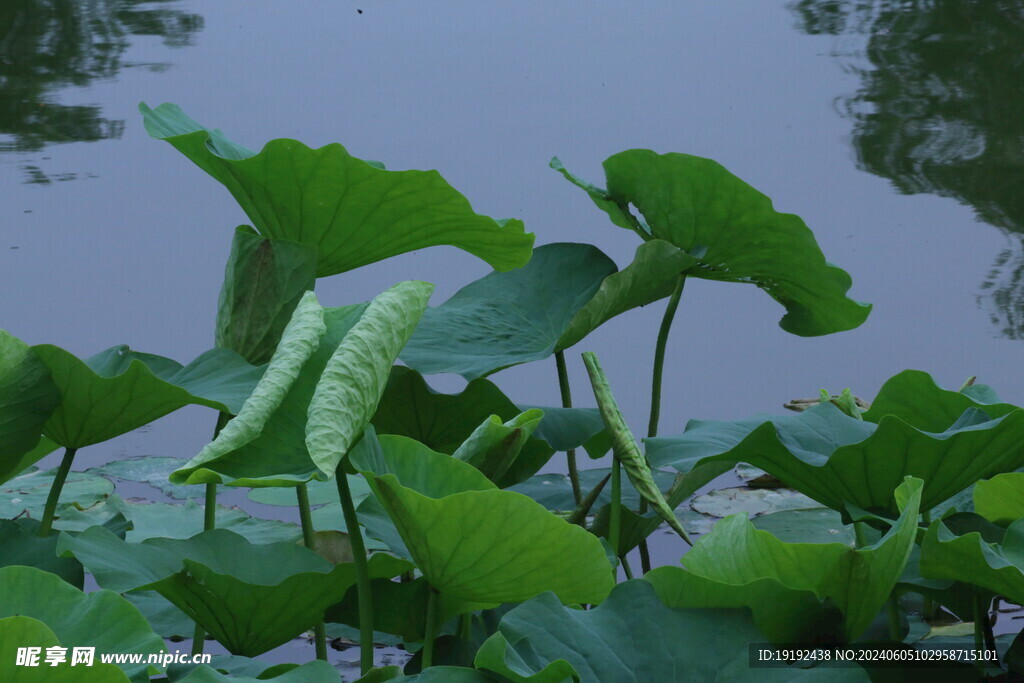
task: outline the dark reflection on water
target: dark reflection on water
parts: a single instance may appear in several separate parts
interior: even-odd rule
[[[854,122],[853,143],[860,168],[890,179],[901,193],[930,193],[953,198],[973,208],[980,219],[1005,231],[1010,245],[998,256],[978,298],[1001,336],[1024,339],[1024,83],[1024,0],[901,0],[848,1],[804,0],[793,5],[801,29],[810,34],[830,34],[849,39],[860,34],[867,40],[855,46],[838,45],[837,55],[862,77],[860,90],[842,101],[842,111]]]
[[[32,152],[54,143],[120,138],[125,121],[105,118],[101,107],[93,104],[65,104],[58,101],[60,91],[70,87],[84,87],[99,79],[112,79],[125,67],[142,66],[158,71],[168,65],[159,63],[135,64],[123,61],[133,36],[161,36],[164,44],[171,47],[188,45],[203,25],[202,16],[170,7],[171,0],[3,0],[0,4],[0,152]],[[26,182],[43,183],[72,178],[74,174],[63,174],[52,178],[36,165],[25,165]]]

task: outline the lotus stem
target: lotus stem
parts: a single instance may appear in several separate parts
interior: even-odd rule
[[[312,521],[307,484],[302,482],[296,489],[304,545],[309,549],[316,552],[316,545],[315,532]],[[323,622],[314,625],[314,639],[316,658],[327,662],[326,630]]]
[[[619,540],[621,519],[621,464],[618,456],[613,454],[613,461],[611,479],[612,488],[611,493],[611,503],[608,541],[617,557],[619,554]],[[618,574],[617,569],[613,569],[614,577],[617,583]]]
[[[604,477],[587,495],[572,513],[567,517],[567,521],[571,524],[575,524],[586,528],[586,517],[612,475],[610,474]]]
[[[427,599],[424,641],[422,652],[421,670],[425,670],[432,666],[434,643],[436,636],[436,602],[437,592],[429,586]]]
[[[902,630],[900,610],[896,593],[894,589],[887,601],[887,612],[889,633],[891,640],[898,642],[902,640]]]
[[[571,390],[563,351],[556,351],[555,356],[562,404],[563,408],[572,408]],[[582,495],[577,466],[575,448],[566,450],[567,462],[567,467],[575,503],[578,507],[582,501]]]
[[[634,578],[632,570],[630,564],[629,564],[627,555],[625,554],[619,557],[625,575],[627,580],[631,580]]]
[[[337,487],[352,551],[357,590],[360,632],[360,653],[361,673],[365,676],[373,666],[373,652],[374,638],[372,597],[366,552],[358,521],[354,504],[343,465],[339,464],[336,473]]]
[[[205,485],[204,531],[209,531],[216,528],[217,484],[212,482]],[[206,632],[200,625],[196,622],[192,644],[192,655],[203,654]],[[220,410],[213,434],[213,439],[216,439],[223,428],[233,417],[228,413]]]
[[[685,274],[679,274],[677,283],[664,312],[656,343],[651,389],[651,405],[647,437],[652,438],[657,435],[660,412],[661,394],[664,366],[664,361],[669,333],[676,313],[685,283],[686,278]],[[639,545],[642,572],[645,574],[651,570],[651,562],[647,539],[645,537]],[[639,511],[641,515],[646,512],[647,505],[645,500],[641,500]]]
[[[56,509],[61,491],[69,473],[77,449],[67,447],[51,487],[45,504],[44,511],[38,534],[41,538],[50,535]]]
[[[460,662],[461,666],[472,668],[472,648],[471,644],[472,632],[472,613],[465,613],[459,616]]]
[[[859,549],[868,545],[867,532],[867,528],[865,522],[854,522],[855,543],[855,547]]]
[[[923,600],[922,605],[922,609],[925,620],[931,619],[933,617],[935,610],[935,606],[933,600],[927,596],[922,596]],[[927,529],[931,524],[931,510],[924,510],[921,515],[923,526]]]

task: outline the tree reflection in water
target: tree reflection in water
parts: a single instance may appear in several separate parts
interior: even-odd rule
[[[53,143],[120,138],[125,121],[105,118],[99,106],[58,103],[57,91],[72,86],[88,86],[93,80],[115,78],[122,67],[141,65],[124,63],[122,58],[133,36],[161,36],[165,45],[175,47],[188,45],[203,25],[202,16],[170,8],[175,3],[164,0],[1,0],[0,8],[0,152],[33,152]],[[39,169],[28,166],[29,182],[49,182]],[[150,68],[158,69],[166,65],[144,64]]]
[[[792,5],[804,33],[839,36],[838,56],[861,76],[862,84],[857,93],[843,101],[843,110],[854,122],[853,143],[860,168],[890,179],[901,193],[930,193],[953,198],[974,208],[980,219],[1001,229],[1009,239],[1009,247],[1000,254],[978,297],[1001,336],[1024,339],[1024,86],[1024,0],[802,0]],[[860,35],[859,49],[845,49],[845,40]]]

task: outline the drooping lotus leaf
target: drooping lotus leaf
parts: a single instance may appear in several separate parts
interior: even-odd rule
[[[331,479],[341,457],[362,430],[377,404],[392,361],[421,314],[433,285],[406,281],[380,294],[369,304],[321,310],[312,291],[307,293],[296,309],[269,366],[265,380],[260,383],[238,417],[231,421],[200,453],[170,477],[173,483],[222,482],[237,486],[293,486],[302,481]]]
[[[0,519],[12,519],[21,515],[41,519],[45,504],[57,471],[56,467],[50,470],[26,472],[4,483],[0,488]],[[114,490],[113,484],[106,478],[80,472],[70,472],[62,489],[61,502],[57,507],[56,516],[58,520],[66,513],[70,512],[76,508],[89,508],[106,499]]]
[[[216,346],[234,350],[255,366],[269,361],[294,310],[306,291],[314,288],[316,278],[317,250],[312,246],[288,240],[268,238],[258,235],[247,225],[236,229],[225,271],[225,277],[220,293],[216,325]]]
[[[426,308],[434,288],[433,284],[409,280],[396,285],[374,298],[361,318],[345,336],[327,364],[309,404],[306,443],[311,458],[322,472],[332,473],[360,436],[373,416],[385,390],[393,363],[413,333]]]
[[[989,417],[998,417],[1019,409],[1015,406],[1001,402],[989,386],[977,384],[967,387],[962,391],[946,390],[939,386],[929,374],[916,370],[905,370],[886,381],[868,410],[861,414],[863,419],[872,422],[877,422],[887,415],[897,416],[909,424],[922,430],[933,432],[941,432],[955,422],[970,408],[982,409]]]
[[[975,485],[973,496],[975,512],[983,517],[994,523],[1006,526],[1024,517],[1024,473],[1018,472],[1011,472],[998,475],[990,479],[978,481]]]
[[[710,534],[703,536],[682,560],[685,568],[659,567],[646,575],[667,605],[677,607],[749,607],[757,626],[772,642],[808,642],[829,634],[827,609],[819,601],[829,600],[843,614],[842,634],[848,642],[862,634],[882,608],[905,567],[915,540],[922,488],[922,481],[908,477],[895,494],[904,505],[900,519],[878,543],[857,550],[841,543],[786,543],[767,532],[759,531],[742,515],[731,516],[718,523]]]
[[[763,642],[763,637],[752,624],[748,615],[739,610],[683,610],[665,606],[648,583],[637,579],[617,585],[603,604],[588,611],[566,608],[549,592],[518,606],[503,616],[497,632],[482,645],[475,658],[475,667],[492,671],[513,681],[556,682],[574,680],[615,683],[657,681],[868,681],[868,677],[862,669],[749,669],[748,643]]]
[[[257,683],[268,680],[275,681],[279,683],[340,683],[341,679],[336,669],[326,661],[315,660],[301,665],[296,665],[277,675],[241,676],[236,675],[228,676],[209,665],[200,665],[185,677],[177,680],[181,683]]]
[[[60,391],[50,375],[49,369],[26,343],[0,329],[0,484],[37,461],[23,456],[36,449],[44,425],[60,401]]]
[[[517,270],[492,273],[462,288],[445,303],[429,310],[401,356],[404,363],[424,374],[451,372],[473,380],[513,365],[543,359],[574,344],[607,320],[627,310],[670,295],[679,274],[696,261],[666,242],[658,241],[639,247],[634,262],[620,273],[610,258],[591,244],[559,243],[537,247],[529,263]]]
[[[292,139],[272,139],[258,154],[230,141],[218,130],[208,130],[187,116],[177,105],[163,104],[154,110],[142,103],[140,107],[148,133],[166,141],[226,187],[263,236],[300,242],[315,247],[318,253],[317,275],[321,277],[346,271],[396,255],[431,246],[452,245],[479,257],[500,271],[520,267],[529,260],[534,234],[525,234],[521,220],[499,221],[474,213],[469,202],[435,171],[389,171],[350,155],[341,144],[331,144],[316,150]]]
[[[891,493],[907,475],[925,480],[922,507],[929,510],[980,479],[1024,466],[1024,451],[1018,447],[1024,436],[1024,411],[1016,410],[993,420],[976,408],[968,409],[958,421],[939,433],[924,432],[894,415],[883,416],[877,424],[853,418],[828,402],[791,416],[764,416],[731,422],[691,421],[681,436],[647,439],[647,454],[655,466],[671,466],[685,473],[705,463],[734,464],[742,461],[761,468],[820,503],[846,514],[846,504],[895,517],[896,509]]]
[[[187,539],[203,531],[205,508],[190,500],[181,505],[157,502],[127,502],[115,493],[102,503],[82,511],[73,508],[65,510],[54,526],[63,531],[83,531],[94,525],[103,525],[119,515],[132,524],[125,536],[125,540],[132,543],[138,543],[150,538],[164,538]],[[302,537],[301,529],[295,524],[276,520],[256,518],[237,508],[218,505],[216,513],[216,528],[228,529],[254,544],[281,542],[298,542]]]
[[[16,520],[0,520],[0,548],[4,549],[0,557],[0,567],[17,565],[34,567],[55,574],[76,588],[82,589],[84,582],[83,566],[73,558],[56,557],[55,550],[58,539],[57,535],[40,536],[38,533],[40,524],[37,520],[23,517]]]
[[[44,434],[59,445],[70,448],[80,448],[104,441],[137,428],[189,404],[203,405],[227,413],[236,414],[263,373],[263,368],[253,366],[229,349],[213,349],[202,354],[186,366],[164,357],[134,352],[124,345],[112,347],[84,361],[57,346],[38,345],[32,348],[49,369],[61,393],[61,402],[44,425]]]
[[[433,499],[401,485],[393,474],[367,476],[377,498],[389,514],[414,560],[434,589],[457,600],[494,605],[525,600],[549,589],[565,602],[600,603],[614,584],[603,546],[595,536],[552,515],[540,505],[520,494],[498,490],[466,491]]]
[[[607,191],[572,176],[556,158],[550,165],[586,192],[616,225],[633,230],[644,240],[658,239],[667,241],[699,261],[686,275],[707,279],[756,284],[787,309],[779,325],[788,332],[804,336],[816,336],[855,328],[865,320],[872,307],[845,297],[852,280],[846,272],[826,262],[810,229],[797,215],[775,212],[770,199],[710,159],[675,153],[661,155],[649,150],[633,149],[609,157],[603,164],[607,181]],[[641,217],[631,214],[631,206],[639,210]]]
[[[253,544],[227,529],[208,530],[187,540],[153,538],[138,544],[127,543],[104,529],[95,526],[74,537],[63,533],[57,551],[77,557],[101,585],[120,592],[154,589],[197,622],[232,653],[253,657],[292,639],[321,620],[327,607],[341,600],[346,590],[356,582],[353,563],[333,565],[312,551],[293,543]],[[391,578],[412,567],[407,562],[379,553],[370,558],[369,571],[374,578]]]
[[[97,665],[101,653],[141,653],[143,657],[163,651],[166,644],[151,629],[137,609],[116,593],[108,590],[100,590],[86,594],[70,585],[57,576],[32,567],[14,566],[0,568],[0,618],[16,616],[28,617],[44,624],[68,650],[69,658],[73,647],[94,647]],[[119,666],[133,682],[149,681],[149,665],[144,662],[139,664],[126,663]],[[14,652],[4,651],[2,665],[15,661]],[[14,643],[0,636],[5,643],[16,647],[39,644],[25,641]],[[22,680],[17,676],[3,680]],[[68,680],[89,680],[83,677]]]
[[[957,520],[937,520],[928,528],[921,546],[920,569],[922,577],[930,579],[943,579],[972,584],[1006,597],[1009,601],[1019,603],[1024,600],[1024,520],[1019,520],[1009,525],[1001,539],[978,531],[953,530],[949,527]]]
[[[73,648],[76,644],[62,643],[54,632],[39,620],[24,616],[13,616],[0,619],[0,680],[24,683],[31,681],[62,683],[126,683],[131,679],[115,665],[104,663],[96,659],[90,667],[80,662],[72,666]],[[31,668],[18,662],[19,649],[28,646],[39,648]],[[65,661],[51,667],[46,660],[47,650],[57,647],[65,647]]]
[[[461,393],[445,394],[433,391],[418,372],[399,366],[393,368],[385,391],[371,421],[378,434],[391,434],[409,437],[424,444],[433,450],[444,453],[454,453],[484,421],[496,414],[502,421],[512,420],[521,413],[520,409],[505,396],[497,386],[485,379],[472,380]],[[529,478],[550,459],[554,452],[553,448],[539,438],[530,438],[523,447],[511,471],[507,474],[503,484],[513,478],[518,482]]]

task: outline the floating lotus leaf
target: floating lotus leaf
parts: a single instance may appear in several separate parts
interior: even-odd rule
[[[165,140],[227,188],[262,236],[299,242],[316,247],[318,256],[317,275],[321,277],[340,273],[399,254],[436,245],[453,245],[478,257],[501,271],[523,266],[529,259],[534,234],[524,234],[523,223],[517,220],[499,221],[474,213],[469,202],[434,171],[389,171],[350,155],[339,143],[314,150],[292,139],[272,139],[258,154],[230,141],[218,130],[208,130],[187,116],[177,105],[163,104],[154,110],[140,103],[147,131],[154,137]]]
[[[723,519],[688,552],[682,560],[685,568],[661,567],[649,572],[644,579],[652,583],[663,601],[672,607],[749,607],[759,628],[771,642],[810,642],[830,635],[829,614],[821,601],[829,600],[844,617],[841,634],[849,642],[861,635],[882,608],[904,570],[915,541],[923,482],[908,477],[895,496],[905,504],[900,519],[878,543],[857,550],[841,543],[785,543],[767,532],[759,531],[741,514]]]
[[[537,247],[528,265],[510,272],[494,272],[466,286],[441,305],[429,310],[401,357],[406,364],[424,374],[451,372],[472,380],[517,364],[543,359],[573,345],[610,318],[630,309],[670,296],[680,272],[693,265],[695,260],[665,242],[658,241],[638,247],[634,263],[619,272],[611,259],[591,244],[559,243]]]
[[[316,278],[317,250],[312,246],[288,240],[271,239],[257,235],[249,226],[240,226],[236,231],[225,270],[225,279],[220,293],[216,326],[216,346],[234,350],[251,363],[259,365],[269,362],[285,328],[304,293],[314,288]]]
[[[151,629],[137,609],[116,593],[108,590],[100,590],[86,594],[70,585],[55,575],[32,567],[13,566],[0,568],[0,619],[15,616],[27,617],[42,623],[51,631],[62,646],[70,647],[94,647],[97,666],[100,653],[138,653],[145,656],[163,651],[166,644]],[[9,621],[6,628],[0,626],[0,640],[5,648],[0,654],[0,668],[15,662],[14,649],[28,645],[45,645],[34,641],[13,641]],[[136,664],[127,663],[119,666],[133,682],[149,681],[150,666],[146,663]],[[89,680],[83,673],[81,678],[71,677],[68,681]],[[3,680],[20,681],[20,673]],[[61,664],[77,675],[79,667],[72,667]],[[83,667],[86,674],[92,669]],[[100,680],[117,680],[113,677]]]
[[[572,176],[556,158],[550,164],[572,182],[586,191],[598,207],[605,211],[616,225],[635,231],[643,240],[665,240],[699,261],[686,275],[707,279],[756,284],[787,309],[779,325],[788,332],[804,336],[822,335],[855,328],[865,320],[872,307],[845,297],[852,280],[846,272],[826,262],[811,231],[797,215],[775,212],[770,199],[710,159],[675,153],[659,155],[649,150],[633,149],[611,156],[603,164],[607,180],[607,191]],[[640,211],[641,217],[631,214],[631,205]]]
[[[841,514],[829,508],[816,507],[808,509],[794,509],[777,511],[755,517],[751,522],[756,529],[770,533],[777,538],[788,543],[840,543],[852,546],[856,540],[853,526],[843,523]]]
[[[183,463],[181,458],[154,456],[137,456],[119,460],[115,460],[98,467],[88,468],[87,473],[111,477],[121,480],[147,484],[157,489],[166,496],[177,499],[187,499],[203,495],[203,488],[194,486],[177,486],[169,482],[169,475]]]
[[[1018,447],[1024,437],[1024,411],[1016,410],[993,419],[975,407],[965,411],[958,421],[937,434],[921,430],[895,415],[884,416],[876,423],[855,419],[829,403],[817,405],[797,415],[757,417],[733,422],[691,421],[682,436],[647,439],[647,454],[655,466],[671,466],[683,472],[712,463],[726,465],[744,462],[761,468],[811,498],[843,513],[847,504],[893,516],[898,514],[890,493],[907,475],[925,480],[922,507],[929,510],[982,478],[1024,466],[1024,451]]]
[[[0,486],[0,519],[12,519],[21,515],[26,515],[32,518],[41,519],[45,504],[57,471],[57,468],[44,471],[34,471],[23,473]],[[70,472],[62,490],[62,503],[58,505],[56,512],[57,526],[61,517],[72,512],[78,508],[89,508],[105,500],[114,490],[113,484],[107,478],[81,472]]]
[[[638,579],[618,584],[601,606],[585,611],[564,607],[553,594],[545,593],[511,610],[502,617],[497,632],[479,648],[474,666],[500,674],[510,680],[557,683],[573,680],[614,683],[687,680],[702,681],[869,681],[862,669],[817,668],[811,669],[749,669],[748,643],[763,642],[764,638],[750,622],[750,617],[739,610],[685,610],[666,607],[647,583]]]
[[[523,495],[501,490],[466,491],[438,498],[428,497],[401,485],[395,475],[368,476],[377,498],[389,514],[414,560],[434,589],[457,600],[494,605],[525,600],[549,589],[565,602],[598,603],[606,596],[613,583],[609,563],[599,540],[578,526],[566,523]]]
[[[433,450],[444,453],[453,453],[468,439],[481,424],[496,414],[501,421],[512,421],[522,412],[497,386],[485,379],[472,380],[459,394],[445,394],[433,391],[418,372],[402,367],[394,367],[372,422],[378,434],[391,434],[409,437],[424,444]],[[539,438],[528,438],[512,467],[500,483],[506,485],[526,480],[544,465],[554,453],[554,449]]]
[[[171,359],[132,351],[126,346],[115,346],[83,361],[61,348],[50,345],[37,345],[32,348],[49,369],[61,393],[61,402],[44,425],[44,434],[59,445],[71,448],[79,448],[104,441],[137,428],[189,404],[203,405],[226,413],[236,414],[263,373],[263,368],[254,367],[237,354],[227,349],[211,349],[184,367]]]
[[[1024,517],[1024,473],[1018,472],[1011,472],[998,475],[987,480],[978,481],[974,487],[973,497],[975,511],[983,517],[994,523],[1006,526]]]
[[[332,477],[342,457],[360,434],[375,409],[395,357],[425,307],[433,285],[416,282],[398,283],[368,304],[332,309],[321,309],[312,292],[308,292],[297,307],[263,379],[238,416],[224,427],[216,439],[170,477],[173,483],[196,483],[221,482],[236,486],[287,486],[314,479],[326,480]]]
[[[997,537],[1001,529],[974,531],[969,529],[978,525],[964,523],[957,519],[935,521],[928,529],[921,546],[920,569],[921,575],[927,579],[945,579],[979,586],[1019,604],[1024,601],[1024,520],[1019,520],[1009,525],[1002,537]]]
[[[44,425],[60,401],[60,390],[54,382],[46,365],[28,345],[5,331],[0,330],[0,483],[6,481],[34,463],[45,454],[35,451]],[[39,457],[24,457],[36,453]]]
[[[333,565],[312,551],[293,543],[252,544],[231,530],[219,529],[204,532],[186,540],[155,538],[137,544],[127,543],[103,528],[93,527],[74,537],[63,533],[58,549],[63,554],[74,554],[101,585],[120,592],[154,589],[198,623],[232,653],[252,657],[285,643],[320,621],[328,606],[340,601],[349,587],[356,583],[353,563]],[[374,555],[369,562],[371,576],[389,578],[409,569],[409,563],[384,555]]]

